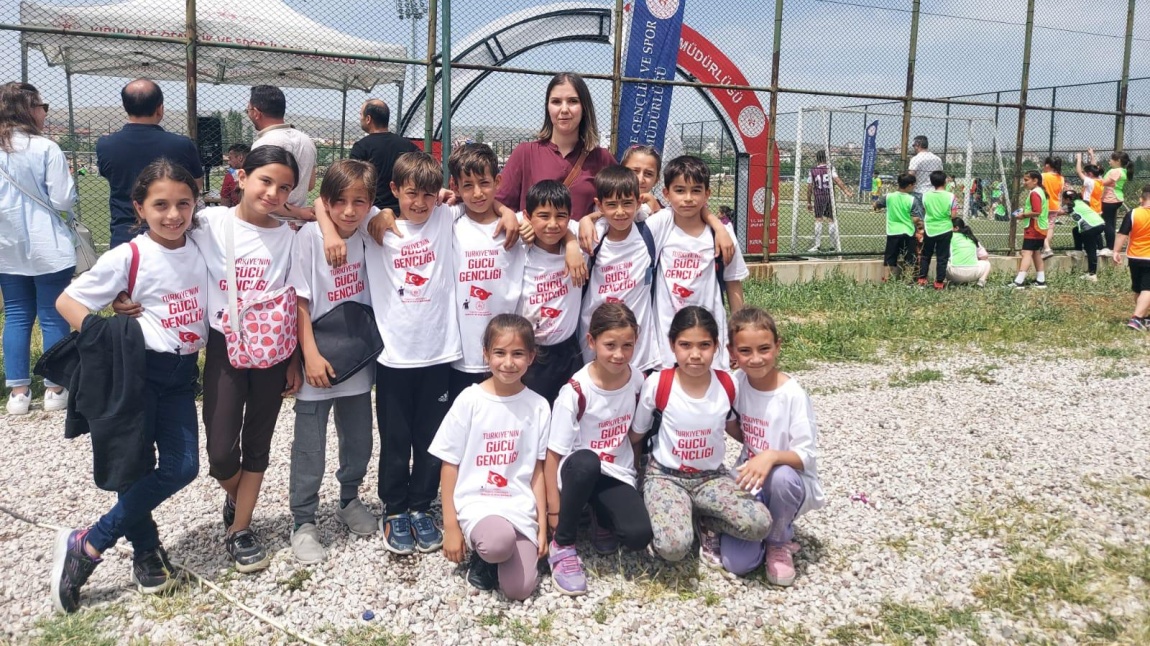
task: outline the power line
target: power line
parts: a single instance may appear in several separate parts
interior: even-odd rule
[[[1025,27],[1025,23],[1014,22],[924,11],[920,10],[919,15],[946,18],[992,24],[1021,27]],[[815,0],[822,3],[860,8],[875,9],[905,13],[914,13],[911,9],[893,7],[837,0]],[[1063,33],[1118,39],[1125,39],[1124,35],[1105,34],[1034,24],[1033,28]],[[1133,37],[1132,41],[1143,42],[1150,42],[1150,39]]]

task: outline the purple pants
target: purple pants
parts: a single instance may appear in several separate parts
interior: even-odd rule
[[[747,541],[725,534],[721,535],[721,557],[724,568],[735,575],[744,575],[761,566],[764,561],[767,546],[782,546],[793,539],[793,522],[800,510],[805,499],[805,490],[801,474],[790,466],[781,465],[773,467],[756,499],[768,508],[772,521],[769,532],[763,541]]]
[[[508,521],[500,516],[492,515],[481,519],[472,529],[470,537],[474,549],[485,562],[497,565],[499,588],[508,599],[519,601],[527,599],[534,591],[538,583],[537,571],[538,549],[532,541],[521,533]]]

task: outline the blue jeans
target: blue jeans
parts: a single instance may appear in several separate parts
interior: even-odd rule
[[[146,429],[151,432],[159,455],[158,466],[121,493],[115,506],[92,527],[87,539],[92,546],[102,552],[114,546],[119,537],[124,536],[130,541],[136,553],[141,554],[154,550],[160,544],[158,531],[151,513],[159,505],[193,481],[199,471],[198,425],[195,404],[195,385],[198,375],[197,354],[178,355],[148,351],[146,362]]]
[[[3,293],[4,312],[3,335],[3,362],[7,388],[31,385],[30,360],[31,336],[34,323],[39,318],[41,329],[43,351],[47,350],[69,334],[71,327],[57,311],[55,305],[57,299],[70,282],[75,269],[71,267],[55,273],[33,276],[0,273],[0,289]],[[63,385],[45,381],[45,385],[51,387]]]

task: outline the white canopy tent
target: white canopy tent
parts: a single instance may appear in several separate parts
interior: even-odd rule
[[[194,95],[194,82],[235,85],[271,84],[283,87],[334,89],[346,94],[349,89],[372,90],[378,83],[403,83],[403,64],[361,60],[347,56],[365,56],[396,59],[407,58],[405,47],[349,36],[300,14],[278,0],[196,0],[197,70],[194,81],[188,71],[186,45],[178,43],[131,40],[131,36],[187,39],[185,0],[131,0],[119,3],[100,5],[64,5],[21,2],[20,17],[22,25],[108,34],[108,38],[77,34],[21,32],[22,46],[41,50],[50,66],[65,66],[71,108],[71,75],[80,74],[187,81],[190,97]],[[280,52],[234,48],[247,45],[285,50]]]

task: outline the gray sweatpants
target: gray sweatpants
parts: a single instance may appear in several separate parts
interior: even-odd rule
[[[290,507],[296,524],[314,523],[319,500],[319,493],[326,467],[327,424],[330,411],[335,408],[335,424],[339,446],[339,468],[335,475],[341,486],[340,499],[357,498],[372,453],[374,434],[372,426],[373,412],[370,392],[364,394],[317,401],[296,400],[294,408],[296,414],[290,466]]]

